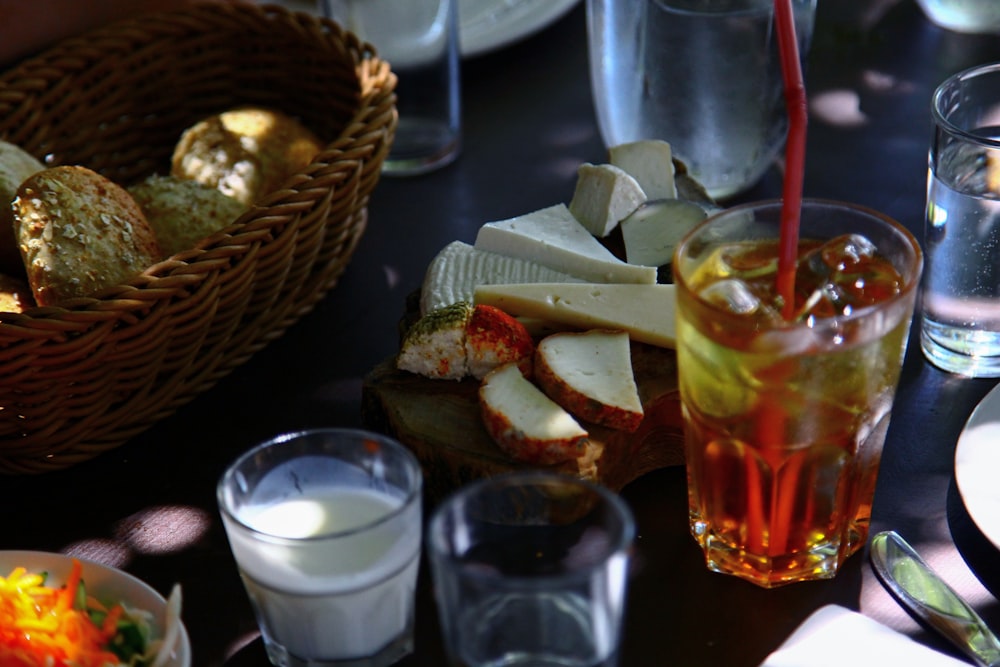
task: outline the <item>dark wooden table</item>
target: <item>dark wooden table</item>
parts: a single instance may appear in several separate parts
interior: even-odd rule
[[[408,293],[419,286],[428,260],[451,239],[473,240],[479,225],[571,199],[577,165],[605,159],[590,100],[583,3],[552,27],[504,50],[464,61],[465,148],[458,162],[443,170],[417,179],[382,179],[372,203],[369,228],[339,286],[311,314],[204,395],[125,446],[65,471],[37,476],[0,478],[1,548],[64,551],[121,566],[166,593],[175,581],[185,588],[185,618],[198,666],[266,666],[266,659],[218,517],[214,486],[224,466],[245,448],[283,431],[305,427],[360,425],[361,382],[368,370],[397,349],[396,325]],[[805,194],[859,202],[892,215],[921,237],[931,94],[936,84],[955,71],[1000,57],[1000,39],[947,33],[927,22],[913,1],[820,0],[815,38],[806,71],[811,108]],[[736,579],[707,572],[687,530],[684,470],[676,466],[645,475],[622,490],[639,523],[621,660],[625,667],[673,665],[755,666],[816,608],[831,602],[857,609],[934,647],[950,650],[899,608],[873,576],[866,554],[855,555],[835,580],[765,591]],[[874,530],[893,528],[902,533],[999,628],[1000,553],[982,536],[966,512],[954,482],[953,452],[964,421],[995,381],[965,379],[940,372],[925,362],[915,340],[911,341],[886,446],[874,510]],[[444,665],[429,578],[423,571],[418,598],[416,653],[401,664],[410,666]],[[774,169],[744,200],[779,195],[781,174]]]

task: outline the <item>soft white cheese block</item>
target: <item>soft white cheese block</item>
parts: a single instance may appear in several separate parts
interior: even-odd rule
[[[645,192],[647,199],[675,198],[677,194],[674,176],[674,167],[672,157],[672,148],[668,142],[661,140],[642,140],[613,146],[609,150],[609,159],[611,164],[618,167],[633,177]]]
[[[695,226],[707,217],[706,211],[696,204],[680,199],[662,199],[646,202],[620,223],[627,261],[638,264],[654,266],[662,266],[671,262],[673,253],[680,240]]]
[[[676,298],[674,284],[639,285],[625,284],[536,283],[530,284],[486,285],[476,288],[473,302],[496,306],[514,316],[533,317],[584,329],[599,328],[627,330],[632,340],[673,349],[676,341],[675,311]]]
[[[593,235],[602,238],[607,236],[617,225],[623,219],[633,211],[647,199],[647,195],[635,179],[619,167],[609,164],[596,165],[584,162],[578,169],[576,184],[573,197],[568,207],[571,214]]]
[[[476,249],[472,245],[459,241],[454,241],[443,248],[429,264],[422,284],[420,306],[421,314],[426,314],[441,307],[464,301],[471,302],[476,285],[487,284],[582,281],[581,279],[537,263],[513,257]]]
[[[626,263],[618,259],[579,223],[563,203],[510,219],[487,223],[480,228],[475,243],[476,249],[519,258],[544,265],[550,268],[590,282],[654,284],[657,278],[657,268]]]

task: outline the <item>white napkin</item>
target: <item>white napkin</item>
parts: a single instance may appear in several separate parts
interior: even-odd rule
[[[969,667],[969,663],[963,662],[936,651],[859,613],[837,605],[828,605],[818,609],[803,622],[782,645],[763,662],[761,667],[883,667],[890,665],[906,665],[910,667]]]

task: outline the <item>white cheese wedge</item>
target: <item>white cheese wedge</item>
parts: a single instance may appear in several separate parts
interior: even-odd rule
[[[528,260],[476,249],[472,245],[459,241],[454,241],[443,248],[429,265],[422,283],[420,305],[421,314],[425,315],[439,308],[463,301],[472,302],[474,287],[484,284],[523,283],[538,282],[581,282],[581,279]]]
[[[479,400],[485,428],[496,443],[511,456],[527,463],[549,465],[575,458],[584,453],[589,434],[568,412],[546,396],[541,389],[528,380],[514,364],[507,364],[487,374],[480,387]]]
[[[655,284],[658,268],[626,263],[617,258],[580,224],[569,211],[564,203],[553,206],[510,219],[487,223],[479,229],[474,248],[538,263],[588,282]]]
[[[617,429],[632,432],[640,426],[645,414],[633,373],[629,336],[625,331],[593,329],[583,332],[553,334],[540,341],[535,352],[534,378],[546,395],[578,418]]]
[[[610,164],[595,164],[584,163],[578,169],[574,194],[568,208],[572,215],[593,235],[601,238],[605,237],[628,215],[648,198],[639,183],[621,168]]]
[[[647,199],[651,200],[676,197],[677,193],[671,145],[667,142],[660,140],[642,140],[613,146],[609,150],[610,163],[622,169],[636,180],[646,194]]]
[[[670,264],[676,246],[687,232],[707,217],[706,211],[696,204],[680,199],[661,199],[646,202],[620,223],[625,249],[627,261],[638,264],[656,266]]]
[[[493,305],[517,317],[533,317],[585,329],[597,328],[620,329],[628,332],[632,340],[674,349],[676,337],[674,284],[640,285],[618,284],[542,284],[482,285],[475,290],[474,302]]]

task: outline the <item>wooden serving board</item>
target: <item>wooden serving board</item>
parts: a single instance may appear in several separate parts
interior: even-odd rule
[[[430,498],[439,498],[461,485],[479,478],[532,467],[514,460],[497,447],[483,426],[478,400],[479,381],[469,378],[462,380],[434,380],[397,370],[394,356],[382,362],[364,378],[362,416],[366,427],[394,437],[412,450],[423,465],[427,490]],[[584,422],[591,435],[589,448],[581,458],[552,468],[598,482],[616,490],[649,471],[675,465],[683,465],[683,437],[675,353],[671,350],[633,343],[632,354],[633,368],[645,412],[644,420],[637,431],[630,433]]]

